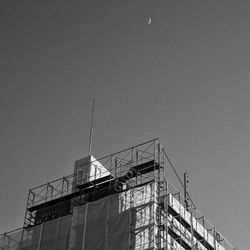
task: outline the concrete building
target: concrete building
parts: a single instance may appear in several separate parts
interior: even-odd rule
[[[29,190],[23,228],[0,235],[0,250],[15,250],[19,249],[26,250],[109,250],[147,249],[188,250],[233,250],[234,248],[206,219],[195,207],[185,189],[184,196],[175,188],[167,178],[167,173],[173,166],[158,138],[96,160],[93,156],[86,157],[75,162],[73,174]],[[181,184],[185,187],[185,183]]]

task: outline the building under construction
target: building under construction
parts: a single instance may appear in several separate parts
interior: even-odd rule
[[[93,156],[86,157],[75,162],[73,174],[45,184],[29,190],[23,228],[0,235],[0,250],[7,250],[112,250],[137,250],[141,249],[188,250],[233,250],[234,248],[198,211],[192,202],[186,190],[183,195],[174,187],[169,178],[168,171],[175,171],[171,162],[164,149],[157,139],[150,141],[96,160]]]

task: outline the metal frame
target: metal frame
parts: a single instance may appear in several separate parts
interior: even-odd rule
[[[231,245],[197,209],[190,198],[192,204],[188,204],[188,209],[185,209],[187,205],[187,194],[182,195],[167,178],[169,171],[173,170],[177,174],[174,167],[158,139],[154,139],[96,160],[90,163],[100,162],[110,173],[110,176],[104,175],[96,180],[93,176],[87,176],[91,181],[82,185],[78,185],[77,173],[66,176],[29,190],[25,214],[24,229],[38,225],[40,223],[35,220],[37,211],[42,208],[43,209],[49,208],[55,204],[64,204],[68,201],[71,203],[69,213],[72,213],[73,206],[87,203],[86,196],[93,193],[97,192],[104,183],[107,190],[107,195],[123,192],[141,186],[146,183],[151,182],[155,182],[155,188],[153,204],[153,231],[154,237],[153,249],[159,249],[170,250],[174,249],[172,243],[181,245],[184,249],[199,250],[209,249],[210,250],[217,250],[215,246],[219,244],[226,250],[231,250],[235,249]],[[0,236],[0,240],[7,236],[11,238],[12,233],[8,233]],[[197,228],[197,224],[204,231],[202,236]],[[131,246],[131,249],[143,249],[139,246]],[[171,200],[174,200],[179,207],[175,207]],[[62,215],[55,215],[56,219]],[[179,176],[176,181],[180,181]],[[42,225],[46,222],[41,221]]]

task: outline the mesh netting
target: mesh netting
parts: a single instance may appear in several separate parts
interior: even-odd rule
[[[0,250],[93,250],[101,250],[105,249],[112,250],[123,250],[131,248],[136,249],[148,248],[153,246],[153,237],[154,233],[153,228],[154,216],[153,187],[152,183],[144,186],[128,190],[118,194],[111,195],[96,201],[79,206],[73,208],[73,214],[53,220],[44,223],[27,229],[20,230],[14,233],[7,234],[0,237]]]

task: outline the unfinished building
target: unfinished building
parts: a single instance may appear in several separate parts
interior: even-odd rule
[[[234,248],[187,199],[186,195],[182,195],[170,182],[167,172],[172,165],[164,149],[157,139],[152,140],[96,160],[93,156],[86,157],[75,162],[73,174],[29,190],[23,228],[0,235],[0,250],[11,250],[94,250],[125,250],[154,249],[177,250],[233,250]]]

